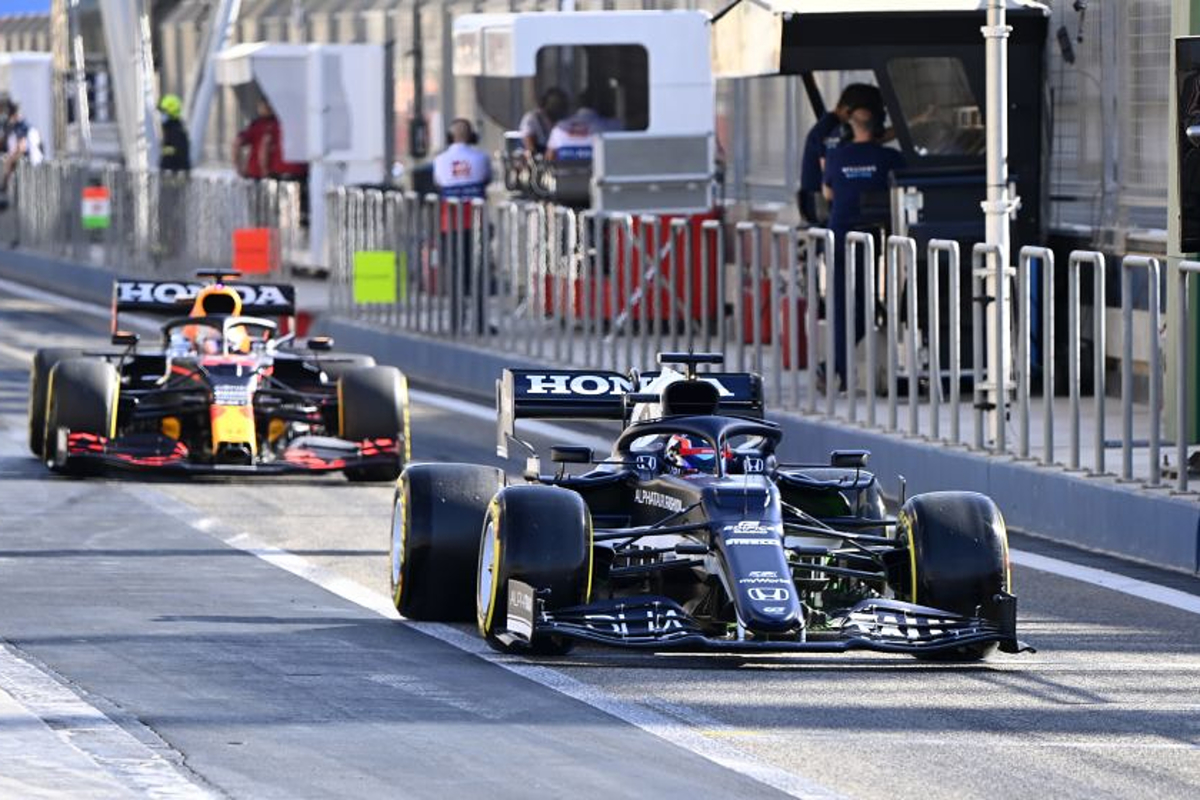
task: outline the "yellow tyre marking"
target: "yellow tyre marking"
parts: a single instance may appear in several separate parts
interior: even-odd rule
[[[113,440],[116,436],[120,386],[120,379],[118,374],[115,377],[110,409],[108,431],[108,438]],[[112,372],[115,373],[115,368]]]
[[[401,526],[400,539],[398,544],[401,554],[401,568],[396,572],[393,596],[394,605],[398,610],[401,604],[403,589],[403,549],[407,540],[407,518],[404,505],[404,493],[402,483],[398,481],[397,499],[394,508],[394,518],[398,515]],[[395,523],[395,518],[393,522],[393,530]]]
[[[913,539],[911,522],[907,514],[901,513],[898,518],[898,526],[900,530],[905,536],[908,546],[910,565],[910,580],[911,596],[909,601],[914,604],[917,604],[917,570],[915,550],[915,543]]]
[[[585,509],[587,516],[587,537],[588,543],[587,566],[587,581],[584,599],[584,604],[591,603],[594,549],[594,529],[592,519],[589,511]]]
[[[408,384],[406,376],[402,372],[400,376],[401,386],[401,393],[403,424],[404,450],[404,461],[406,464],[411,460],[410,409]]]
[[[337,384],[338,418],[338,434],[340,438],[345,438],[344,429],[344,406],[342,386],[342,379],[339,377]]]
[[[493,552],[492,567],[492,579],[490,595],[487,606],[486,616],[480,620],[480,627],[482,635],[487,636],[492,629],[493,618],[498,595],[501,553],[501,540],[499,534],[500,526],[499,505],[494,499],[489,505],[489,514],[492,519]]]
[[[1001,513],[997,509],[997,513],[1000,519],[1001,537],[1003,552],[1005,580],[1005,585],[1004,590],[1010,594],[1015,594],[1013,584],[1006,524]]]

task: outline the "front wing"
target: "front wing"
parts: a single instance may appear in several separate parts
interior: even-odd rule
[[[904,602],[879,598],[864,600],[855,605],[832,628],[796,634],[792,637],[764,639],[710,636],[676,602],[668,598],[652,596],[602,601],[582,606],[546,611],[533,589],[517,581],[510,581],[507,637],[514,641],[527,641],[533,636],[548,635],[566,637],[609,645],[654,650],[750,652],[787,652],[838,653],[858,650],[912,654],[947,652],[969,645],[997,643],[1002,651],[1012,653],[1034,650],[1016,639],[1016,597],[1005,594],[997,598],[999,623]]]
[[[394,464],[400,456],[403,443],[396,439],[378,438],[355,442],[329,437],[300,437],[290,444],[279,457],[267,460],[260,457],[250,464],[227,464],[195,459],[182,442],[163,437],[128,436],[112,438],[60,429],[58,445],[55,449],[57,465],[90,465],[96,469],[138,470],[180,474],[236,475],[269,475],[334,472],[380,464]]]

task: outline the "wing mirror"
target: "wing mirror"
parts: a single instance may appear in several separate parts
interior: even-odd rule
[[[113,345],[128,347],[133,347],[137,345],[140,340],[140,335],[129,331],[119,330],[112,333],[111,341]]]
[[[593,451],[590,447],[578,446],[557,445],[551,447],[551,462],[563,464],[570,463],[589,464],[593,462]]]
[[[831,466],[839,468],[856,469],[861,469],[865,468],[869,460],[870,452],[866,450],[836,450],[831,453],[830,462]]]
[[[319,336],[317,337],[312,337],[307,340],[307,346],[309,350],[316,352],[330,352],[333,348],[334,341],[332,337],[324,336]]]

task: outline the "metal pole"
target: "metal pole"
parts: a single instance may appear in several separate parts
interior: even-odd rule
[[[1133,444],[1133,342],[1132,270],[1147,269],[1149,294],[1150,348],[1149,422],[1150,484],[1156,487],[1160,482],[1159,454],[1160,450],[1160,357],[1158,339],[1159,307],[1159,284],[1160,264],[1158,259],[1141,256],[1126,256],[1122,261],[1122,304],[1123,356],[1121,368],[1122,428],[1122,479],[1131,480],[1133,476],[1132,450]]]
[[[961,331],[959,327],[959,285],[960,253],[958,241],[934,239],[928,243],[927,260],[929,272],[928,312],[930,367],[930,435],[934,440],[940,437],[941,363],[940,344],[940,253],[947,255],[950,293],[948,304],[950,326],[948,341],[951,363],[950,367],[951,383],[951,440],[957,442],[959,438],[959,355],[961,344]]]
[[[1175,430],[1177,471],[1176,490],[1185,493],[1188,489],[1187,421],[1188,417],[1188,392],[1185,377],[1189,362],[1189,342],[1186,333],[1189,329],[1190,302],[1189,293],[1189,276],[1200,272],[1200,261],[1182,261],[1177,265],[1179,310],[1178,323],[1180,334],[1176,350],[1175,410],[1176,422]]]
[[[1019,201],[1009,195],[1007,160],[1008,150],[1007,45],[1011,27],[1006,24],[1006,0],[988,0],[986,25],[982,30],[986,47],[986,82],[987,198],[983,205],[985,217],[986,243],[997,252],[998,267],[994,275],[984,278],[984,295],[997,299],[996,313],[987,316],[987,339],[994,346],[987,348],[988,362],[990,425],[993,440],[1003,450],[1006,399],[1003,395],[1003,376],[1008,374],[1011,355],[1008,340],[1009,306],[1003,299],[1003,288],[999,285],[1006,277],[1010,248],[1009,214]]]

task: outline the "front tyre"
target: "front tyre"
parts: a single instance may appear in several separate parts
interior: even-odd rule
[[[536,634],[528,644],[506,634],[509,580],[519,580],[534,588],[546,610],[582,605],[590,600],[592,560],[592,525],[589,511],[579,494],[562,488],[542,485],[520,485],[503,488],[491,503],[479,542],[476,609],[479,630],[490,646],[501,652],[552,655],[564,654],[572,648],[571,639]]]
[[[369,366],[350,369],[338,378],[338,403],[339,437],[356,442],[371,439],[392,439],[397,442],[398,456],[393,462],[346,468],[345,475],[351,481],[395,481],[411,456],[410,415],[407,379],[398,369],[388,366]]]
[[[61,448],[66,445],[60,441],[59,430],[64,429],[73,434],[86,434],[105,440],[113,438],[116,432],[116,417],[120,378],[115,368],[105,361],[83,358],[71,358],[58,362],[51,370],[48,378],[44,438],[44,461],[52,470],[69,474],[85,474],[86,470],[77,460],[69,459]]]
[[[1012,589],[1006,529],[1000,512],[992,500],[984,495],[970,492],[933,492],[915,496],[905,503],[898,517],[898,540],[908,548],[908,562],[899,569],[896,578],[897,595],[906,601],[966,616],[980,615],[989,622],[998,622],[997,596]],[[996,643],[970,645],[920,656],[925,659],[970,661],[984,659],[996,649]]]
[[[391,533],[391,586],[394,605],[402,616],[413,620],[450,622],[469,621],[475,618],[474,583],[481,529],[491,500],[504,483],[504,473],[496,468],[463,464],[416,464],[405,469],[397,483],[393,506]]]
[[[41,459],[44,455],[45,419],[49,373],[57,363],[66,359],[82,356],[82,351],[76,348],[40,348],[35,352],[30,370],[28,420],[28,440],[31,453]]]

